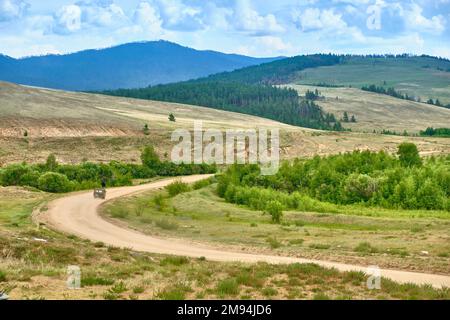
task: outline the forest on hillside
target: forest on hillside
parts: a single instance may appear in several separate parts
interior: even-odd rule
[[[327,114],[316,104],[311,100],[299,98],[298,94],[295,90],[275,87],[274,84],[286,83],[295,72],[302,69],[339,63],[339,56],[331,55],[314,55],[310,56],[301,56],[280,60],[274,62],[246,68],[231,72],[222,73],[201,79],[137,89],[121,89],[101,92],[110,95],[196,105],[229,111],[238,112],[262,117],[297,126],[327,130],[342,130],[342,126],[333,114]]]
[[[280,88],[263,84],[250,84],[235,82],[205,81],[190,81],[139,89],[124,89],[106,92],[111,95],[170,102],[189,104],[258,116],[297,126],[328,130],[342,130],[341,124],[336,119],[334,115],[325,113],[320,107],[311,100],[301,99],[296,91],[292,89]]]

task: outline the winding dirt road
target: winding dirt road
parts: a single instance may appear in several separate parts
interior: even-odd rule
[[[101,204],[108,200],[148,190],[162,188],[176,179],[168,179],[131,187],[123,187],[108,189],[107,200],[94,199],[91,192],[76,193],[49,203],[49,209],[34,216],[35,220],[57,230],[93,241],[100,241],[109,245],[127,248],[137,251],[195,257],[204,257],[209,260],[218,261],[238,261],[248,263],[262,261],[270,263],[315,263],[324,267],[335,268],[341,271],[361,271],[366,272],[366,267],[332,262],[280,256],[251,254],[218,250],[208,246],[194,245],[182,240],[174,240],[162,239],[143,234],[111,223],[101,218],[98,213],[98,209]],[[436,287],[450,287],[450,276],[381,269],[381,276],[388,278],[401,283],[430,284]],[[197,175],[180,178],[187,183],[191,183],[209,177],[208,175]]]

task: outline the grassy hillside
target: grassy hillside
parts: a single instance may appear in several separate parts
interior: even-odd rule
[[[312,91],[318,89],[324,98],[315,102],[326,111],[335,114],[340,120],[346,111],[350,117],[355,114],[357,123],[341,123],[345,128],[349,128],[353,131],[380,132],[383,130],[395,131],[401,134],[406,130],[409,133],[418,133],[428,127],[436,127],[434,128],[447,127],[450,125],[450,109],[443,108],[431,105],[396,98],[385,95],[368,92],[355,88],[330,88],[299,85],[290,85],[302,95],[308,90]]]
[[[431,57],[422,56],[422,57],[379,58],[361,57],[349,57],[345,59],[339,64],[314,68],[310,68],[297,72],[294,83],[301,84],[322,84],[346,86],[350,86],[360,88],[365,85],[369,85],[374,84],[378,86],[393,87],[400,92],[411,96],[420,97],[424,102],[430,98],[434,99],[439,98],[444,104],[450,104],[450,61]]]
[[[174,144],[169,138],[174,128],[186,128],[192,130],[194,120],[203,120],[204,128],[232,129],[241,128],[270,127],[281,129],[281,154],[282,158],[305,157],[350,151],[356,149],[385,150],[389,152],[395,152],[397,145],[406,140],[415,141],[423,155],[433,154],[450,153],[450,139],[429,137],[423,138],[376,135],[369,133],[326,132],[290,126],[274,121],[258,117],[208,108],[178,104],[52,90],[26,87],[0,82],[0,165],[12,162],[43,162],[50,153],[55,153],[59,161],[69,163],[77,163],[83,160],[106,162],[113,160],[121,160],[129,162],[139,162],[140,151],[144,145],[152,144],[163,159],[165,152],[169,154]],[[149,127],[149,135],[144,135],[142,128],[146,122]],[[176,122],[169,121],[168,116],[171,112],[176,116]],[[25,130],[29,135],[24,136]]]

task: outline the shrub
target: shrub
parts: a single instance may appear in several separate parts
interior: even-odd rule
[[[206,179],[198,181],[193,184],[193,189],[196,190],[204,188],[212,184],[213,182],[214,181],[210,178],[211,179]]]
[[[281,242],[280,242],[275,238],[270,237],[266,239],[267,243],[269,243],[269,244],[272,249],[276,249],[282,246]]]
[[[183,283],[176,283],[176,284],[166,287],[165,289],[158,292],[155,297],[158,299],[165,300],[184,300],[186,297],[186,293],[190,292],[193,290],[187,284]]]
[[[31,170],[21,176],[20,182],[19,184],[23,186],[29,186],[37,188],[39,187],[39,183],[38,182],[41,175],[38,171]]]
[[[160,160],[153,146],[146,146],[142,152],[141,155],[141,160],[143,165],[149,168],[153,168],[157,167],[160,163]]]
[[[87,275],[89,276],[83,276],[81,279],[81,286],[83,287],[92,286],[96,286],[100,285],[101,286],[105,286],[114,284],[114,280],[96,276],[91,276]]]
[[[345,197],[349,203],[352,203],[364,201],[365,202],[369,200],[378,189],[378,184],[377,180],[365,174],[351,174],[347,179],[345,183],[344,190]]]
[[[405,143],[400,144],[398,148],[397,154],[399,155],[399,159],[402,164],[403,165],[409,167],[416,166],[420,166],[422,163],[417,147],[415,144],[411,143],[403,142]]]
[[[190,190],[189,185],[185,183],[180,180],[177,180],[170,184],[165,187],[165,188],[168,192],[171,198],[172,197],[173,197],[181,193],[182,193],[186,192]]]
[[[121,207],[112,207],[111,210],[111,216],[114,218],[126,218],[128,216],[128,212],[125,208]]]
[[[238,294],[239,292],[239,286],[235,278],[229,278],[231,279],[227,279],[220,281],[217,285],[217,291],[220,296],[225,296],[229,295],[230,296],[234,296]]]
[[[166,219],[158,219],[160,220],[155,220],[155,225],[160,228],[166,230],[174,230],[178,229],[178,224],[174,222],[172,222]]]
[[[144,213],[146,205],[145,207],[145,204],[143,202],[139,201],[139,203],[138,201],[134,207],[134,211],[137,217],[138,216],[142,216],[143,212]]]
[[[155,205],[159,211],[163,211],[166,205],[165,202],[166,197],[164,197],[164,195],[160,193],[156,195],[155,195],[152,200]]]
[[[178,266],[189,263],[189,259],[185,257],[181,256],[171,256],[164,258],[160,263],[161,266],[171,265]]]
[[[6,277],[6,273],[4,271],[0,270],[0,282],[6,282],[7,278]]]
[[[14,164],[4,168],[1,172],[0,181],[2,185],[7,186],[20,185],[23,176],[31,171],[29,167],[25,164]]]
[[[38,181],[38,185],[39,189],[47,192],[60,193],[69,191],[71,186],[69,181],[67,177],[65,175],[58,173],[51,172],[47,172],[40,177]]]
[[[371,245],[370,243],[366,242],[360,242],[357,247],[354,248],[354,251],[362,253],[375,253],[379,252],[379,250]]]
[[[58,165],[56,158],[57,157],[53,154],[50,154],[47,158],[45,166],[48,171],[55,171]]]
[[[275,223],[279,223],[281,222],[283,205],[278,201],[271,201],[267,203],[265,210],[266,213],[270,214],[273,222]]]

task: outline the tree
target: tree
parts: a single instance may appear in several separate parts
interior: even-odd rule
[[[28,137],[28,132],[26,129],[23,134],[24,137]]]
[[[142,152],[141,155],[141,160],[143,165],[150,168],[154,168],[160,164],[160,160],[153,146],[146,146]]]
[[[356,123],[356,119],[354,115],[352,115],[351,120],[352,123]]]
[[[345,123],[349,122],[349,119],[348,114],[345,110],[343,117],[343,122],[347,122]]]
[[[149,135],[149,129],[148,124],[145,124],[143,128],[143,131],[144,135]]]
[[[56,157],[54,154],[50,154],[47,158],[46,163],[45,165],[48,171],[55,171],[58,165],[56,158]]]
[[[397,154],[399,155],[399,159],[403,166],[411,167],[414,166],[420,166],[422,163],[417,147],[414,143],[409,143],[405,142],[401,144],[400,144],[398,148]]]
[[[70,183],[68,179],[65,175],[58,173],[51,172],[47,172],[40,177],[38,181],[38,185],[41,190],[49,192],[58,193],[66,192],[70,190]]]
[[[169,121],[174,122],[176,122],[176,118],[175,117],[171,112],[169,116]]]
[[[281,222],[282,214],[282,204],[278,201],[269,201],[266,206],[265,213],[266,213],[270,214],[273,222],[275,223],[279,223]]]

